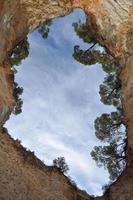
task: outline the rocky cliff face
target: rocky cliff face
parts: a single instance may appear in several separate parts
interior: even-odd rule
[[[36,158],[32,152],[26,150],[22,147],[18,141],[14,141],[8,134],[3,132],[4,133],[0,133],[0,199],[7,200],[11,199],[12,200],[44,200],[42,199],[49,200],[76,200],[80,199],[81,200],[89,200],[87,193],[80,191],[73,187],[66,177],[58,170],[56,168],[50,167],[45,166],[40,160]]]
[[[119,59],[121,68],[122,93],[124,113],[124,121],[127,127],[128,137],[128,151],[127,149],[128,164],[127,168],[115,184],[114,183],[104,196],[96,199],[103,200],[133,200],[133,132],[132,134],[133,127],[133,65],[133,0],[53,0],[1,0],[0,5],[0,24],[1,28],[0,33],[0,112],[0,125],[2,125],[7,119],[13,108],[14,100],[12,93],[12,82],[10,79],[10,65],[8,61],[8,57],[12,49],[28,32],[32,30],[45,20],[64,15],[71,11],[74,8],[79,7],[83,9],[89,18],[88,22],[90,30],[97,38],[101,44],[105,46],[112,55]],[[35,162],[31,162],[31,160],[26,158],[26,152],[22,151],[21,147],[10,138],[9,135],[1,132],[0,137],[0,199],[8,200],[21,199],[30,199],[65,200],[82,200],[91,199],[86,194],[76,190],[68,183],[67,179],[56,170],[50,170],[45,166],[40,169],[38,165],[35,164],[37,158],[33,159]]]

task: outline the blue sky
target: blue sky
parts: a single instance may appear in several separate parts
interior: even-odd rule
[[[6,123],[6,127],[8,128],[11,135],[15,138],[19,138],[24,146],[35,152],[36,155],[47,164],[51,165],[53,159],[59,156],[64,156],[70,168],[69,174],[79,187],[85,190],[90,194],[100,195],[102,193],[101,186],[108,182],[108,173],[102,168],[96,167],[95,163],[91,158],[90,153],[94,146],[100,144],[99,140],[95,137],[94,120],[104,112],[108,112],[112,111],[112,107],[106,106],[102,104],[98,93],[99,87],[104,78],[105,74],[99,64],[87,67],[75,61],[72,57],[73,49],[74,45],[79,45],[83,48],[89,48],[88,44],[83,43],[83,41],[77,37],[71,24],[80,20],[85,21],[85,15],[81,10],[77,9],[71,14],[64,17],[53,20],[53,24],[50,29],[50,33],[48,39],[44,40],[36,29],[32,34],[29,34],[30,49],[30,53],[28,58],[22,62],[21,66],[18,67],[18,72],[15,79],[18,84],[24,88],[24,92],[22,98],[24,102],[21,114],[17,116],[11,115],[10,120]]]

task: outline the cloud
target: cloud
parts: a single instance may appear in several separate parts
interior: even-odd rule
[[[103,80],[105,74],[102,70],[100,65],[86,67],[75,61],[72,57],[73,46],[76,44],[82,45],[82,47],[86,48],[88,44],[84,44],[81,39],[79,39],[73,31],[71,24],[77,20],[78,21],[80,16],[84,20],[85,20],[83,12],[77,10],[73,13],[63,18],[54,20],[50,33],[50,37],[46,40],[42,39],[37,31],[29,35],[30,47],[30,55],[19,67],[18,73],[16,76],[16,80],[20,86],[24,87],[24,92],[22,97],[24,101],[22,114],[16,117],[12,115],[6,125],[14,138],[18,138],[22,140],[23,145],[35,152],[37,156],[48,164],[51,164],[53,159],[58,156],[64,156],[70,167],[70,174],[80,187],[87,190],[90,194],[101,194],[101,185],[102,185],[108,182],[108,174],[103,168],[98,169],[89,154],[94,145],[100,144],[94,133],[94,127],[93,125],[95,118],[103,112],[110,112],[113,107],[104,106],[100,101],[98,91],[99,85]],[[55,47],[59,47],[56,50]]]

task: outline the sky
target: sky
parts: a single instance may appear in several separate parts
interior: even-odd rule
[[[85,66],[79,63],[72,57],[74,45],[79,45],[86,50],[90,46],[79,39],[72,26],[72,23],[80,20],[84,23],[85,19],[85,14],[80,9],[76,9],[74,12],[64,17],[54,19],[50,31],[48,39],[43,39],[37,29],[32,33],[28,35],[28,37],[30,44],[30,50],[29,57],[23,61],[21,65],[17,68],[18,72],[16,75],[15,80],[24,90],[22,97],[23,101],[22,113],[16,116],[12,114],[9,121],[7,121],[6,126],[13,138],[21,140],[23,145],[35,153],[35,155],[45,162],[45,164],[51,165],[53,159],[61,156],[65,157],[67,163],[70,169],[68,173],[81,189],[86,190],[89,194],[100,195],[102,194],[102,185],[107,184],[109,180],[107,171],[102,168],[98,168],[90,155],[93,147],[100,144],[99,140],[95,137],[94,120],[104,112],[111,112],[113,108],[110,106],[103,105],[100,101],[99,90],[99,86],[103,81],[105,74],[102,70],[101,65],[97,64],[92,66]],[[101,47],[96,47],[101,49]]]

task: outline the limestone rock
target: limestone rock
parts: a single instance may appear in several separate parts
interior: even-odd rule
[[[31,31],[44,21],[58,16],[62,16],[72,11],[72,9],[78,7],[82,8],[88,17],[89,29],[96,37],[99,42],[115,57],[119,59],[121,68],[122,95],[123,99],[124,121],[127,127],[128,139],[127,159],[128,158],[127,168],[119,178],[117,182],[113,184],[103,197],[95,198],[101,200],[133,200],[133,133],[132,135],[133,127],[133,60],[133,0],[1,0],[0,3],[0,84],[0,127],[7,120],[13,108],[14,100],[12,93],[12,82],[10,78],[11,72],[10,70],[9,55],[13,47],[30,31]],[[79,190],[75,190],[69,183],[66,177],[54,169],[51,170],[45,166],[40,168],[39,162],[36,157],[27,156],[26,151],[6,133],[0,132],[0,199],[7,200],[23,200],[43,200],[84,200],[91,199],[86,193]]]

